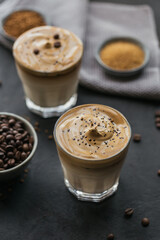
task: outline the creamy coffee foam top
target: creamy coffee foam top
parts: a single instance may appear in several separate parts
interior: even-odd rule
[[[83,105],[73,109],[68,112],[61,117],[58,123],[56,130],[56,136],[59,143],[63,149],[75,156],[86,159],[102,159],[110,157],[116,154],[122,150],[127,144],[130,138],[130,128],[128,124],[126,119],[117,111],[109,107],[101,105]]]
[[[83,46],[81,40],[72,33],[67,30],[61,28],[50,26],[42,26],[40,27],[34,28],[26,32],[19,37],[14,44],[13,48],[13,52],[14,56],[19,63],[25,67],[35,71],[46,72],[51,72],[62,71],[67,69],[71,67],[81,59],[82,54],[83,50]]]

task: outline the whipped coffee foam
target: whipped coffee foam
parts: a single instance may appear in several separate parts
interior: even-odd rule
[[[62,148],[74,156],[86,159],[102,159],[110,157],[118,153],[127,145],[130,138],[130,128],[126,119],[117,111],[109,107],[101,105],[95,104],[89,105],[83,105],[76,108],[72,109],[62,116],[59,121],[56,130],[56,136],[58,141]]]
[[[13,52],[14,56],[18,62],[20,64],[25,67],[35,71],[44,72],[57,72],[65,70],[75,65],[80,60],[82,56],[83,48],[81,40],[72,33],[70,31],[56,27],[50,26],[43,26],[34,28],[26,32],[19,37],[16,41],[13,47]]]

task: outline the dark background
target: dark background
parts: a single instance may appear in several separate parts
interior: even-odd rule
[[[24,116],[29,116],[32,123],[39,120],[41,132],[38,133],[39,141],[38,149],[32,162],[29,166],[29,172],[24,183],[17,182],[11,188],[5,190],[7,195],[6,199],[0,201],[0,240],[20,240],[24,239],[31,240],[52,240],[94,240],[105,239],[110,232],[113,232],[116,240],[156,240],[160,239],[160,177],[157,176],[157,171],[160,167],[160,131],[157,130],[154,123],[154,114],[156,109],[160,108],[160,103],[156,102],[110,96],[87,89],[80,86],[78,91],[79,95],[77,104],[92,103],[106,104],[117,109],[124,114],[131,124],[133,133],[140,133],[142,136],[142,140],[139,144],[132,141],[128,154],[125,165],[122,171],[119,189],[115,195],[99,204],[83,202],[79,201],[69,193],[64,184],[62,171],[56,150],[55,143],[48,140],[48,134],[43,133],[45,129],[49,129],[51,135],[56,118],[47,119],[43,119],[29,112],[25,105],[23,92],[21,84],[16,72],[13,58],[11,52],[0,46],[0,80],[4,83],[0,88],[0,111],[12,112]],[[160,37],[160,0],[146,1],[134,0],[112,0],[112,2],[135,4],[149,4],[153,9],[155,13],[158,34]],[[124,210],[129,207],[136,209],[133,215],[130,219],[123,218]],[[147,216],[150,220],[150,225],[145,228],[141,226],[141,219]]]

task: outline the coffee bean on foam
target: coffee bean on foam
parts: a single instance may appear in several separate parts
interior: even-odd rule
[[[58,41],[54,43],[54,47],[56,48],[60,48],[61,47],[61,43],[62,42]]]
[[[24,161],[30,154],[32,150],[34,141],[33,137],[30,134],[26,129],[24,123],[21,121],[11,116],[4,115],[0,115],[0,171],[2,171],[13,167],[18,165]]]

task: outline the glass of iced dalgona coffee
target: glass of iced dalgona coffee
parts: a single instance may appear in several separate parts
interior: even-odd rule
[[[54,129],[54,136],[59,156],[64,174],[64,180],[67,187],[78,199],[98,202],[112,195],[117,189],[119,182],[120,172],[126,156],[131,136],[131,129],[129,124],[125,117],[118,111],[110,107],[97,104],[87,104],[85,105],[81,105],[69,110],[60,117],[57,122]]]
[[[30,30],[21,35],[15,42],[13,48],[13,53],[15,60],[18,73],[23,85],[26,99],[26,105],[32,112],[36,113],[45,118],[59,115],[71,107],[75,105],[77,98],[78,75],[83,51],[83,45],[81,40],[76,35],[69,31],[61,28],[50,26],[41,26]]]

